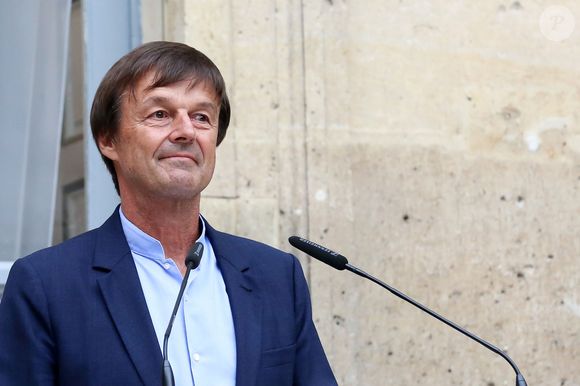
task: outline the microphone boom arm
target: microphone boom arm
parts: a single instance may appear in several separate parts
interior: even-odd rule
[[[347,270],[362,277],[372,281],[390,292],[394,295],[408,302],[459,332],[477,342],[493,352],[504,358],[512,367],[516,374],[516,386],[528,386],[523,376],[514,361],[502,350],[449,320],[416,301],[398,290],[392,287],[375,277],[356,267],[346,263],[345,268]]]
[[[477,336],[435,312],[424,306],[408,296],[380,280],[356,267],[349,264],[347,258],[323,246],[306,239],[296,236],[291,236],[288,240],[291,245],[313,257],[329,265],[338,270],[347,270],[377,284],[403,300],[411,304],[452,328],[457,331],[480,344],[491,351],[499,355],[507,361],[516,373],[516,386],[527,386],[526,381],[513,360],[504,352],[495,346]]]
[[[162,363],[162,377],[161,382],[162,386],[175,386],[175,381],[173,371],[170,363],[168,359],[168,344],[174,321],[176,317],[190,273],[194,269],[198,267],[203,254],[204,247],[201,242],[196,242],[188,252],[185,259],[186,271],[181,283],[177,298],[164,336],[162,355],[163,362]]]

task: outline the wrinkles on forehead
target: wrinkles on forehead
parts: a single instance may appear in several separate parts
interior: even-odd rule
[[[144,93],[148,93],[156,88],[168,86],[177,83],[187,81],[188,83],[187,89],[190,90],[200,85],[212,93],[215,97],[219,104],[221,94],[216,86],[215,82],[208,76],[204,77],[203,74],[197,74],[193,72],[184,76],[177,77],[170,74],[159,72],[161,71],[150,70],[141,76],[136,78],[136,81],[131,83],[128,88],[120,95],[120,99],[129,96],[135,101],[137,90]],[[147,82],[148,86],[142,87],[142,82]]]

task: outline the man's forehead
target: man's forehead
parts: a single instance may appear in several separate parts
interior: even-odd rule
[[[178,87],[185,85],[188,90],[196,88],[202,89],[209,94],[210,98],[214,100],[219,105],[219,101],[214,85],[208,79],[201,79],[194,75],[172,82],[160,82],[158,73],[155,71],[149,71],[139,78],[131,88],[130,92],[134,98],[138,97],[142,99],[151,94],[155,93],[160,89]]]

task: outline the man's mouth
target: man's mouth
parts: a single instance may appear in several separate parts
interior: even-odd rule
[[[196,160],[194,156],[192,154],[188,153],[175,153],[173,154],[165,155],[160,157],[159,159],[161,160],[166,159],[188,159],[193,161],[196,162]]]

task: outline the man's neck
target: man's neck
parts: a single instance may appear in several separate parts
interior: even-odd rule
[[[199,224],[199,199],[187,202],[166,200],[159,202],[146,202],[138,203],[133,200],[122,200],[122,207],[123,213],[128,220],[144,232],[158,240],[163,247],[166,257],[174,260],[182,273],[185,272],[185,258],[189,250],[199,236],[200,231]]]

